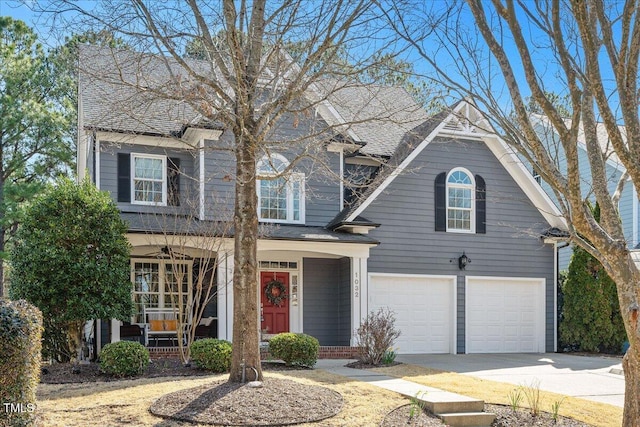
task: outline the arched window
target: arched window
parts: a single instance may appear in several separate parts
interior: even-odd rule
[[[484,180],[480,175],[475,176],[463,168],[454,168],[447,173],[443,172],[436,176],[435,185],[435,219],[436,231],[443,231],[477,233],[486,234],[486,185]]]
[[[263,157],[257,165],[258,181],[258,211],[260,221],[267,222],[304,223],[304,174],[291,172],[283,174],[290,164],[284,156],[277,154],[272,154]]]
[[[475,188],[475,184],[470,173],[464,169],[460,168],[455,168],[448,173],[447,180],[447,231],[464,231],[473,232],[474,216],[474,206],[475,202],[474,198]]]

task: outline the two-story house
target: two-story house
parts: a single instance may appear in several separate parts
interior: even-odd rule
[[[481,132],[473,125],[484,119],[465,101],[431,118],[401,89],[353,84],[329,93],[315,105],[313,114],[285,117],[274,131],[273,143],[255,165],[258,176],[258,214],[262,231],[258,246],[262,332],[303,332],[318,338],[322,346],[349,348],[355,345],[354,332],[369,312],[383,306],[393,310],[402,334],[396,345],[399,353],[542,352],[556,350],[556,243],[544,238],[546,229],[564,226],[551,202],[521,162],[496,135]],[[100,189],[109,191],[129,225],[128,238],[132,245],[131,280],[136,311],[130,323],[148,324],[146,312],[170,307],[177,279],[189,293],[197,270],[210,269],[216,292],[205,313],[215,319],[212,335],[232,339],[233,230],[225,226],[231,218],[235,180],[231,133],[218,123],[203,123],[190,104],[169,96],[157,98],[152,95],[168,78],[162,57],[145,56],[144,68],[131,58],[134,53],[85,48],[80,58],[78,174],[88,174]],[[119,323],[112,320],[110,331],[96,334],[100,342],[119,340]],[[172,251],[184,254],[180,273],[164,255]],[[269,175],[288,170],[286,178],[268,179]],[[344,130],[338,134],[317,131],[323,127]],[[179,248],[166,238],[181,236]],[[216,240],[215,248],[200,242]]]

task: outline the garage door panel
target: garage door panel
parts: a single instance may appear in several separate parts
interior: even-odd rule
[[[396,327],[402,332],[395,344],[399,353],[409,354],[414,353],[449,353],[451,349],[453,308],[453,279],[447,279],[424,276],[408,276],[370,275],[369,290],[371,309],[375,311],[381,308],[388,308],[394,312],[396,320]]]
[[[476,278],[467,278],[466,293],[466,331],[467,353],[518,352],[544,352],[544,279]]]

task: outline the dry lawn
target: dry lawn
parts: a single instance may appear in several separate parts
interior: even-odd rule
[[[113,382],[58,385],[40,384],[38,392],[38,412],[45,426],[67,426],[71,427],[128,425],[165,427],[174,426],[192,426],[190,424],[167,420],[151,415],[148,410],[153,401],[165,394],[202,385],[226,378],[226,375],[203,377],[190,377],[154,378]],[[344,408],[337,416],[317,423],[303,425],[311,427],[364,426],[378,426],[386,414],[396,407],[407,404],[407,400],[396,394],[377,387],[319,370],[306,371],[291,371],[284,373],[265,373],[267,377],[286,378],[304,383],[324,386],[341,393],[344,399]],[[455,373],[438,371],[412,365],[403,364],[388,368],[377,368],[378,372],[422,384],[482,399],[487,403],[508,404],[508,394],[516,387],[511,384],[488,381]],[[622,409],[612,406],[541,391],[541,410],[549,411],[554,402],[562,400],[560,414],[596,426],[621,426]]]
[[[517,387],[511,384],[489,381],[456,373],[439,371],[418,366],[402,364],[387,368],[375,368],[377,372],[425,385],[461,394],[483,400],[487,403],[503,404],[508,405],[508,394]],[[554,402],[562,401],[559,412],[560,415],[576,419],[591,425],[601,427],[619,427],[622,423],[623,409],[618,407],[543,391],[540,391],[541,403],[541,410],[551,412],[551,407]],[[526,406],[526,401],[522,401],[522,406]]]
[[[38,392],[38,413],[45,426],[83,427],[88,426],[116,426],[120,425],[165,427],[174,426],[193,426],[191,424],[163,419],[150,414],[147,410],[154,400],[165,394],[183,389],[195,387],[226,378],[226,375],[186,379],[182,378],[159,378],[121,381],[116,382],[61,385],[40,384]],[[386,391],[374,386],[355,381],[320,370],[311,371],[290,371],[285,374],[275,373],[265,373],[267,377],[284,378],[327,387],[341,393],[344,399],[344,408],[337,416],[317,423],[302,425],[307,426],[337,427],[342,426],[370,426],[379,425],[387,412],[408,402],[395,393]]]

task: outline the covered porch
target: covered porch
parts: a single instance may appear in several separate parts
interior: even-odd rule
[[[367,261],[370,249],[377,243],[366,236],[331,231],[318,227],[298,227],[274,226],[258,242],[258,275],[260,318],[260,335],[266,339],[271,335],[283,332],[298,332],[312,335],[321,342],[321,357],[347,357],[353,354],[354,332],[368,312]],[[105,343],[123,340],[136,340],[147,346],[155,355],[172,354],[181,333],[177,329],[177,315],[191,326],[194,318],[198,321],[196,338],[212,337],[232,341],[233,321],[233,242],[231,238],[217,239],[216,246],[204,248],[196,236],[183,236],[179,244],[170,245],[163,235],[131,233],[128,237],[132,245],[131,267],[132,291],[135,310],[130,322],[123,323],[116,320],[101,322],[100,331],[96,331],[97,353]],[[200,316],[195,315],[194,306],[198,306]],[[204,290],[209,292],[205,302]],[[195,294],[199,286],[200,294]]]

